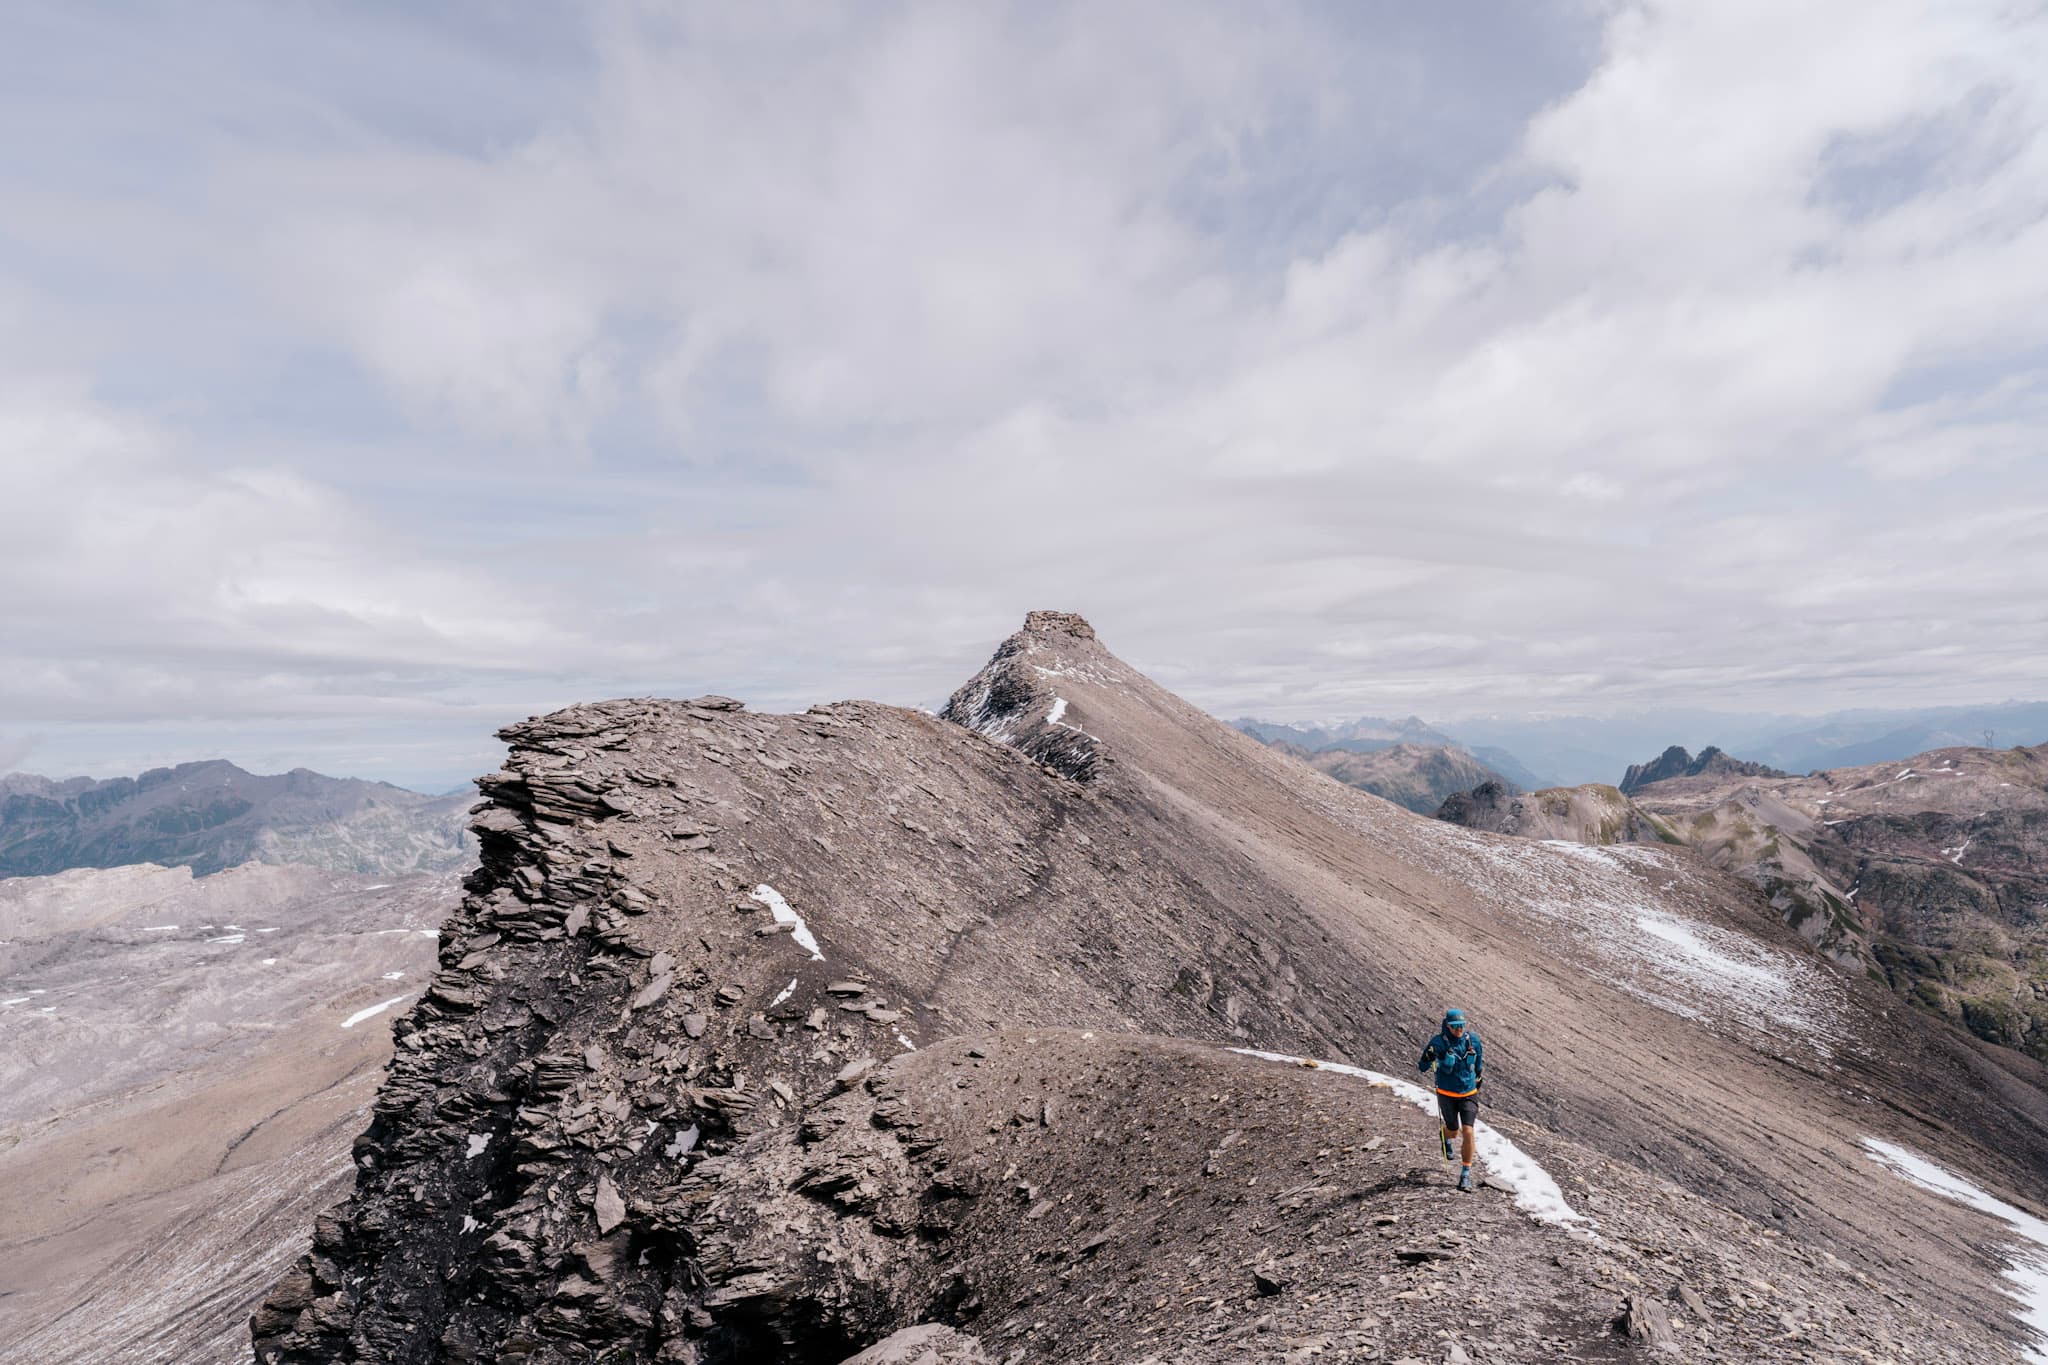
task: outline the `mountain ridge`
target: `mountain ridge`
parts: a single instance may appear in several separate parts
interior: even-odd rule
[[[2048,1072],[1924,1019],[1886,1014],[1869,988],[1826,967],[1741,882],[1672,849],[1554,847],[1457,830],[1341,787],[1204,715],[1111,656],[1078,617],[1035,612],[937,717],[856,701],[773,717],[720,697],[590,703],[507,728],[506,766],[480,780],[480,864],[443,933],[440,972],[397,1024],[394,1063],[357,1152],[357,1187],[255,1319],[262,1361],[484,1359],[834,1362],[915,1323],[938,1321],[1033,1358],[1236,1360],[1251,1334],[1351,1342],[1392,1357],[1464,1342],[1477,1353],[1604,1351],[1616,1312],[1651,1336],[1675,1313],[1693,1359],[1748,1360],[1787,1330],[1762,1312],[1771,1276],[1798,1286],[1783,1310],[1816,1349],[2001,1354],[2018,1338],[2010,1320],[1947,1315],[1988,1283],[1968,1212],[1891,1176],[1856,1143],[1861,1133],[1907,1142],[1996,1098],[2008,1120],[1995,1148],[1957,1128],[1942,1157],[2004,1192],[2048,1160]],[[1291,1066],[1218,1048],[1407,1065],[1448,996],[1477,1009],[1489,1042],[1488,1114],[1611,1230],[1589,1242],[1504,1213],[1518,1196],[1500,1184],[1474,1195],[1474,1237],[1428,1250],[1384,1232],[1459,1218],[1417,1115],[1379,1104],[1366,1073]],[[1346,1281],[1346,1258],[1394,1279],[1390,1246],[1449,1276],[1548,1265],[1510,1321]],[[1322,1111],[1345,1139],[1240,1140]],[[1851,1252],[1863,1277],[1801,1275],[1805,1258]],[[1200,1311],[1165,1292],[1201,1284]],[[1684,1281],[1700,1305],[1662,1308]]]
[[[22,773],[0,776],[0,877],[49,875],[77,867],[117,867],[148,863],[190,866],[203,877],[244,862],[295,863],[348,872],[391,874],[452,869],[471,853],[463,826],[466,795],[427,796],[382,782],[328,777],[303,767],[272,775],[253,774],[219,758],[151,769],[132,779],[53,779]]]

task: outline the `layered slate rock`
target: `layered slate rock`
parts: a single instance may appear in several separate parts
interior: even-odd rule
[[[1564,899],[1600,887],[1769,962],[1803,950],[1742,884],[1664,853],[1590,870],[1578,853],[1455,830],[1340,787],[1208,719],[1108,654],[1080,618],[1037,612],[939,717],[863,702],[766,717],[721,697],[587,704],[506,729],[506,765],[481,780],[480,863],[444,933],[432,988],[397,1024],[393,1068],[356,1152],[356,1192],[318,1222],[312,1249],[255,1320],[262,1361],[839,1362],[911,1327],[946,1325],[997,1360],[1229,1360],[1416,1354],[1551,1358],[1613,1342],[1630,1293],[1667,1295],[1696,1280],[1703,1308],[1683,1315],[1697,1359],[1751,1359],[1788,1331],[1745,1279],[1781,1284],[1828,1250],[1860,1249],[1869,1280],[1808,1278],[1782,1308],[1820,1353],[1884,1352],[1886,1339],[1995,1354],[2002,1323],[1946,1314],[1984,1281],[1959,1214],[1926,1198],[1902,1238],[1882,1197],[1920,1199],[1894,1178],[1846,1159],[1857,1130],[1908,1124],[1872,1096],[1906,1096],[1938,1123],[1998,1086],[2009,1120],[2001,1153],[1952,1150],[1982,1180],[2048,1150],[2048,1108],[2031,1080],[1943,1035],[1912,1033],[1830,987],[1835,1073],[1771,1021],[1680,978],[1634,980],[1550,909],[1461,869],[1502,865]],[[1505,1188],[1451,1192],[1427,1116],[1357,1080],[1223,1052],[1222,1043],[1401,1067],[1454,990],[1489,1031],[1489,1113],[1532,1147],[1603,1230],[1600,1244],[1528,1221]],[[1440,1287],[1508,1283],[1496,1313]],[[1450,1220],[1470,1224],[1458,1246],[1431,1235]]]

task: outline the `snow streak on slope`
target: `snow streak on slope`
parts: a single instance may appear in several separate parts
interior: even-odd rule
[[[762,884],[753,889],[752,898],[768,906],[775,921],[779,924],[793,924],[792,936],[797,944],[808,952],[814,960],[823,961],[824,957],[814,936],[801,916],[791,908],[785,898],[770,885]]]
[[[2010,1291],[2021,1303],[2016,1315],[2035,1333],[2036,1345],[2028,1359],[2048,1365],[2048,1225],[1912,1152],[1882,1140],[1866,1137],[1862,1142],[1876,1160],[1911,1183],[1974,1207],[2008,1223],[2032,1246],[2022,1248],[2007,1265],[2004,1274],[2014,1287]]]
[[[347,1018],[339,1027],[349,1029],[385,1011],[409,997],[408,993],[378,1003],[358,1011]]]
[[[1676,857],[1660,849],[1633,844],[1598,848],[1565,841],[1533,841],[1478,834],[1437,822],[1417,822],[1410,850],[1432,870],[1466,885],[1501,908],[1521,915],[1559,948],[1599,963],[1608,982],[1638,999],[1697,1022],[1751,1026],[1781,1041],[1800,1041],[1825,1056],[1845,1003],[1842,985],[1823,964],[1686,913],[1686,881],[1693,875]]]
[[[1477,1126],[1477,1150],[1489,1174],[1514,1188],[1516,1205],[1537,1222],[1562,1224],[1585,1221],[1583,1216],[1571,1208],[1552,1177],[1538,1163],[1490,1126]],[[1266,1060],[1316,1068],[1364,1080],[1385,1089],[1427,1111],[1433,1118],[1439,1113],[1435,1095],[1421,1086],[1376,1072],[1343,1064],[1243,1048],[1232,1048],[1234,1052]]]

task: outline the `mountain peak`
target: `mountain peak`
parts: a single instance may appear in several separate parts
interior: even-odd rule
[[[1070,700],[1054,692],[1049,680],[1096,675],[1103,661],[1114,664],[1087,621],[1077,614],[1053,611],[1031,611],[1020,631],[1003,641],[984,668],[952,694],[939,716],[1021,751],[1043,767],[1080,782],[1094,778],[1100,760],[1099,741],[1070,716]],[[1070,650],[1075,641],[1084,642],[1078,660]]]
[[[1033,610],[1027,614],[1022,633],[1029,635],[1048,635],[1061,634],[1092,641],[1097,639],[1095,630],[1085,618],[1076,613],[1047,610]]]
[[[1645,764],[1630,765],[1618,788],[1624,794],[1632,794],[1654,783],[1680,778],[1706,776],[1735,776],[1784,777],[1788,774],[1763,764],[1734,758],[1717,746],[1709,745],[1695,758],[1682,746],[1674,745],[1667,748],[1657,759]]]

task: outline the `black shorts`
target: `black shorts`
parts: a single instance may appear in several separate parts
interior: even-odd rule
[[[1437,1098],[1442,1125],[1449,1130],[1476,1125],[1478,1102],[1477,1096],[1453,1097],[1439,1094]]]

